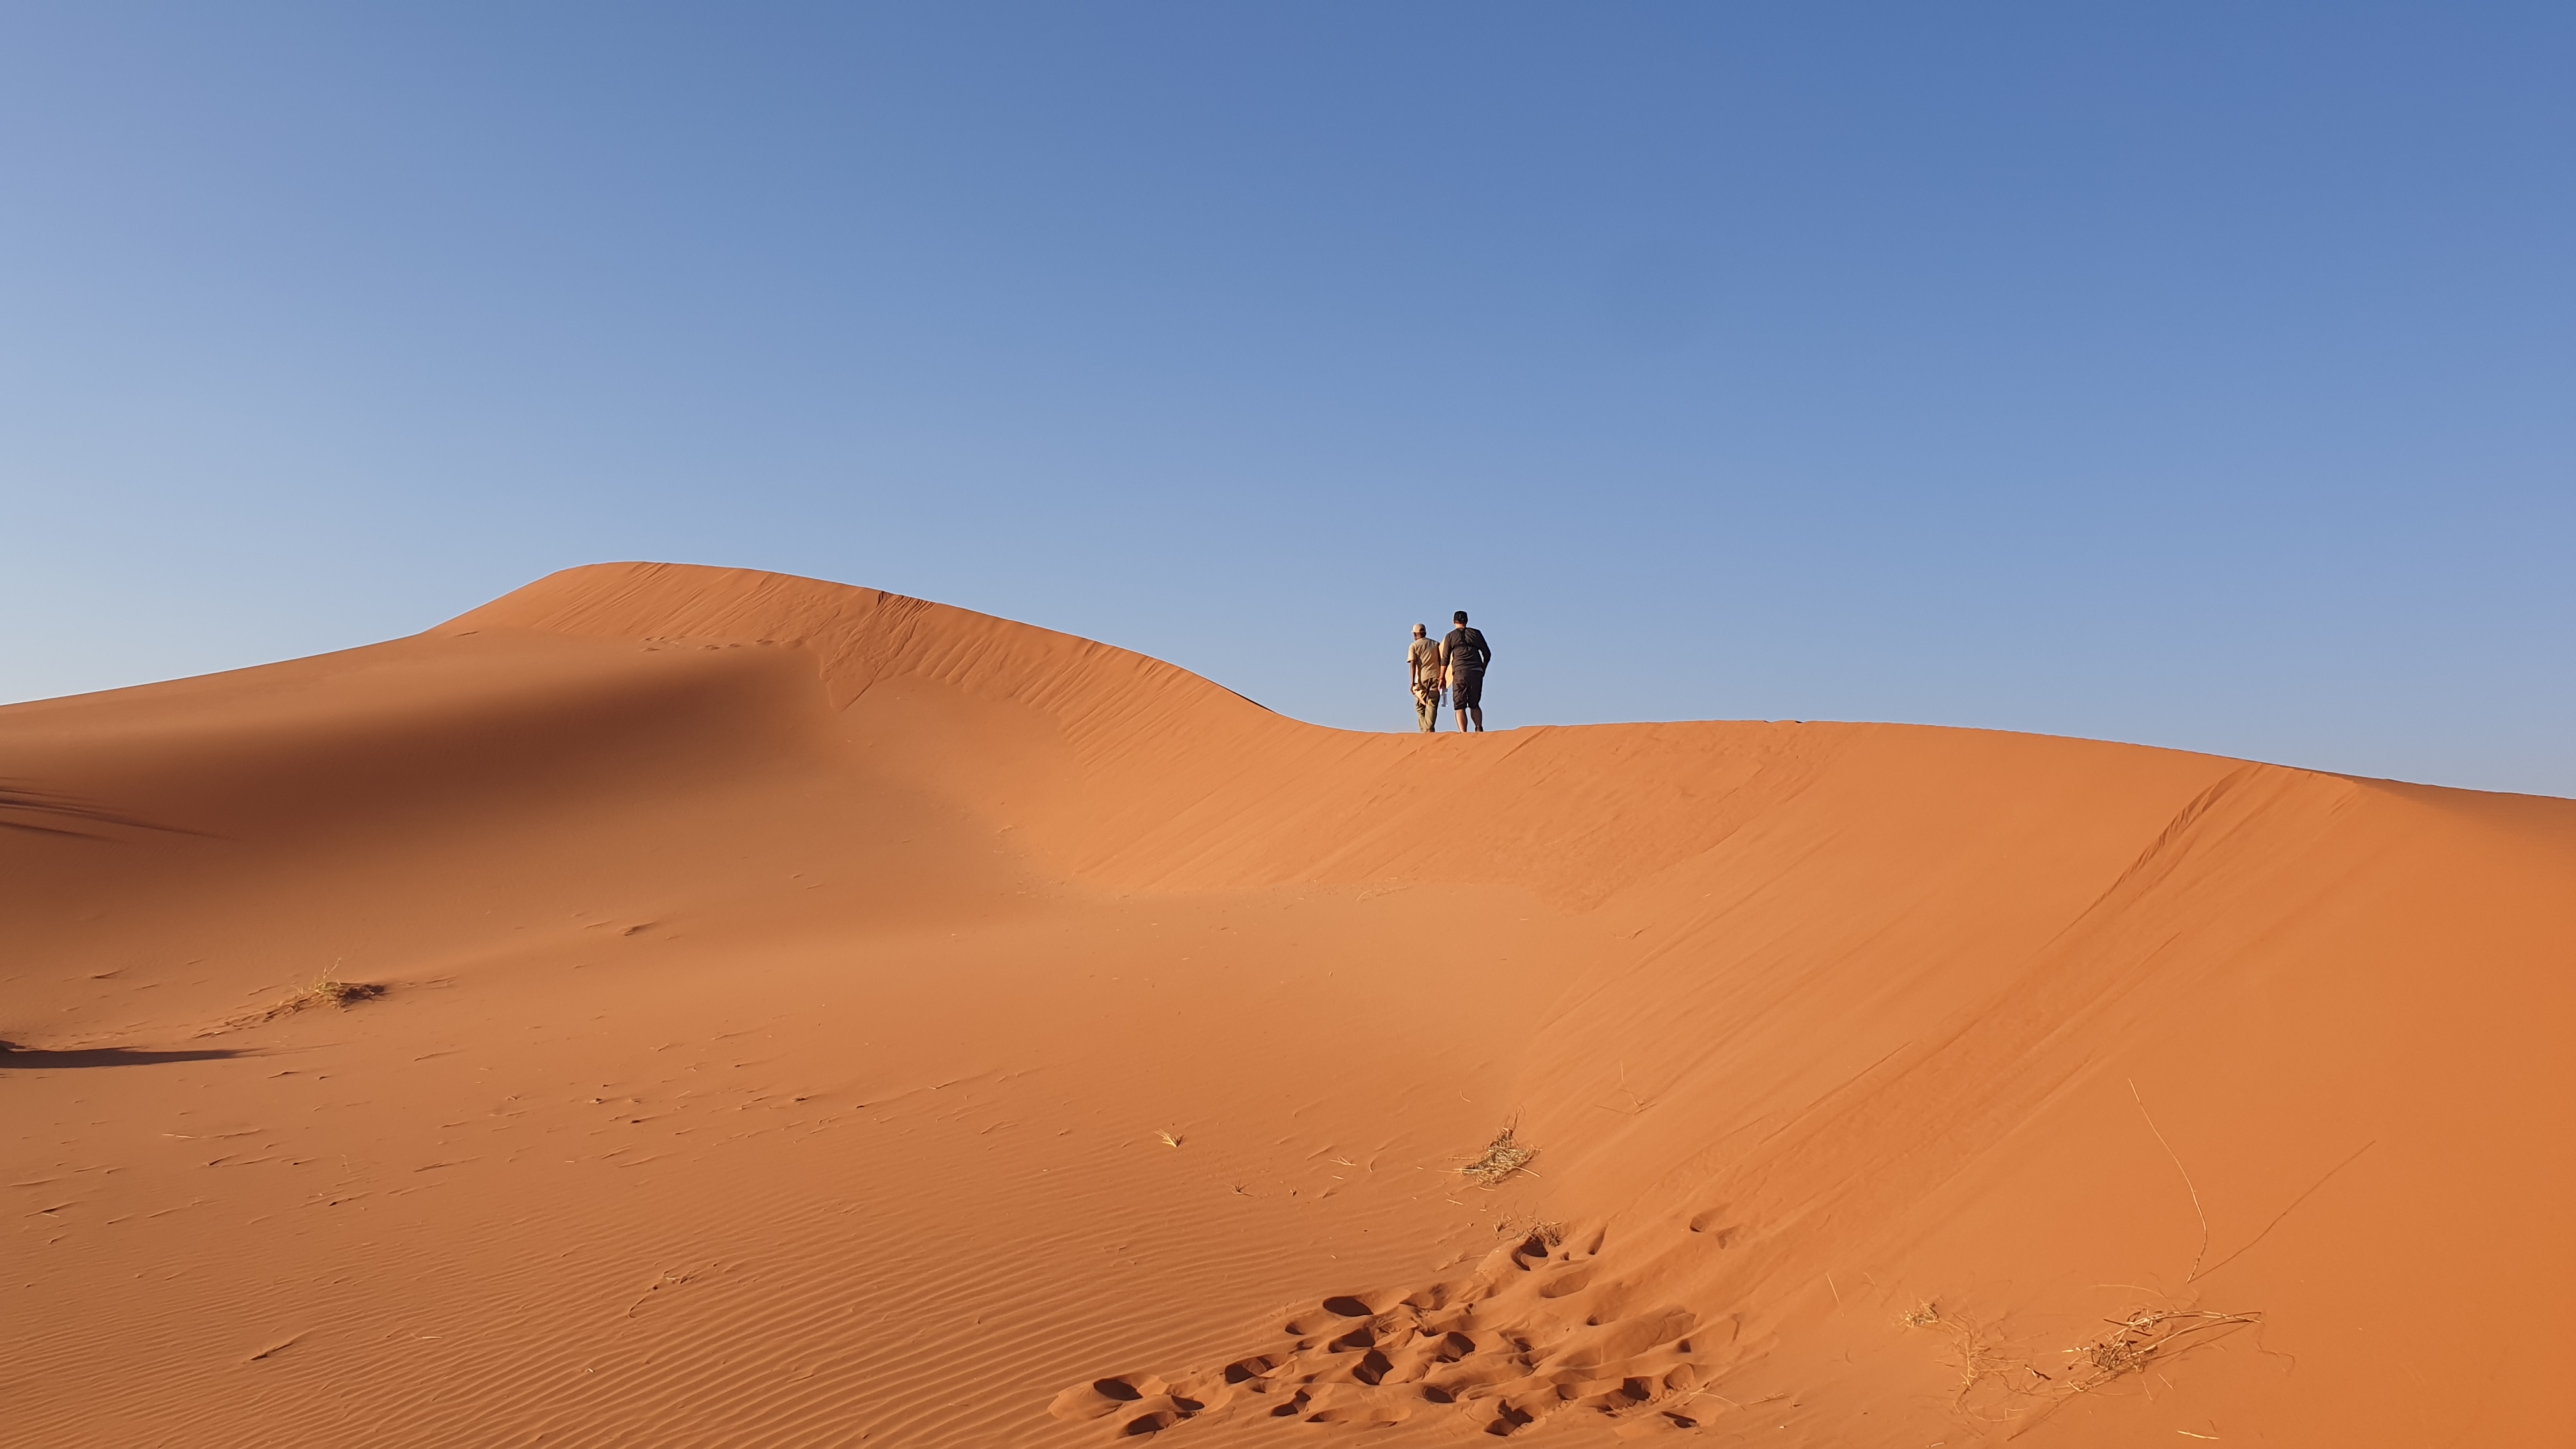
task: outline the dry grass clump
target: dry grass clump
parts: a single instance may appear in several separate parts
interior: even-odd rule
[[[357,1003],[377,999],[387,994],[388,988],[381,984],[345,981],[332,974],[326,974],[314,982],[263,1008],[228,1019],[217,1030],[254,1026],[322,1007],[344,1009]]]
[[[1531,1216],[1512,1215],[1497,1220],[1497,1236],[1521,1236],[1526,1240],[1533,1239],[1549,1249],[1562,1245],[1565,1237],[1565,1229],[1562,1223]]]
[[[2088,1392],[2208,1341],[2262,1321],[2259,1313],[2228,1314],[2203,1311],[2139,1310],[2122,1319],[2108,1320],[2112,1331],[2065,1353],[2078,1359],[2067,1387],[2070,1392]]]
[[[2034,1412],[2047,1412],[2057,1405],[2163,1363],[2201,1345],[2263,1321],[2260,1313],[2222,1313],[2198,1310],[2139,1309],[2107,1322],[2108,1331],[2062,1354],[2074,1362],[2050,1372],[2023,1358],[1993,1326],[1956,1313],[1944,1314],[1935,1302],[1926,1300],[1899,1317],[1903,1327],[1936,1330],[1953,1339],[1960,1371],[1953,1406],[1969,1416],[1997,1422]]]
[[[2003,1380],[2017,1367],[2045,1379],[2005,1353],[1993,1328],[1964,1315],[1943,1316],[1935,1302],[1927,1300],[1902,1315],[1900,1322],[1908,1328],[1939,1330],[1952,1338],[1958,1354],[1959,1379],[1954,1393],[1954,1407],[1966,1411],[1970,1396],[1989,1379]]]
[[[1481,1155],[1454,1170],[1486,1187],[1496,1186],[1515,1174],[1527,1171],[1527,1164],[1537,1156],[1537,1151],[1516,1140],[1516,1124],[1507,1124],[1486,1147]]]
[[[386,988],[380,984],[349,982],[326,976],[281,1002],[277,1010],[282,1013],[289,1013],[315,1006],[327,1005],[344,1008],[356,1002],[373,999],[385,994]]]

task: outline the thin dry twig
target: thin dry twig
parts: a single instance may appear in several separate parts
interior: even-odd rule
[[[2374,1138],[2331,1169],[2295,1199],[2246,1244],[2207,1269],[2207,1273],[2214,1274],[2257,1245],[2297,1207],[2358,1158],[2376,1144]]]
[[[2153,1121],[2134,1082],[2131,1078],[2128,1084],[2144,1119],[2159,1143],[2167,1152],[2183,1179],[2200,1223],[2201,1243],[2190,1272],[2186,1276],[2186,1285],[2196,1278],[2208,1251],[2210,1232],[2207,1218],[2194,1184],[2178,1155]]]

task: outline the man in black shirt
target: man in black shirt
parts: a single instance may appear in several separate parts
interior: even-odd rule
[[[1456,626],[1445,638],[1442,646],[1452,704],[1457,714],[1459,731],[1468,732],[1472,716],[1474,731],[1484,731],[1481,703],[1482,677],[1493,655],[1481,631],[1468,626],[1468,613],[1460,609],[1453,614]]]

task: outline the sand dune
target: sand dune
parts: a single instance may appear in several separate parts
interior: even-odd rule
[[[0,709],[0,1074],[10,1163],[0,1442],[16,1445],[1087,1445],[1147,1431],[1183,1444],[1697,1441],[1816,1446],[2559,1443],[2568,1246],[2576,803],[2415,787],[2123,745],[1922,727],[1745,722],[1362,735],[1298,724],[1181,670],[1108,646],[885,593],[744,571],[618,564],[564,572],[416,637],[255,670]],[[1458,1172],[1507,1124],[1536,1157],[1491,1184]]]

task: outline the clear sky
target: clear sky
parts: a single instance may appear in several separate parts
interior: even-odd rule
[[[2460,4],[1051,4],[6,4],[0,29],[0,699],[24,699],[238,666],[409,633],[568,564],[642,557],[778,569],[908,592],[1153,652],[1299,717],[1350,728],[1410,728],[1400,657],[1408,626],[1468,607],[1493,638],[1492,723],[1743,717],[1908,720],[2114,738],[2443,783],[2576,795],[2576,7]]]

